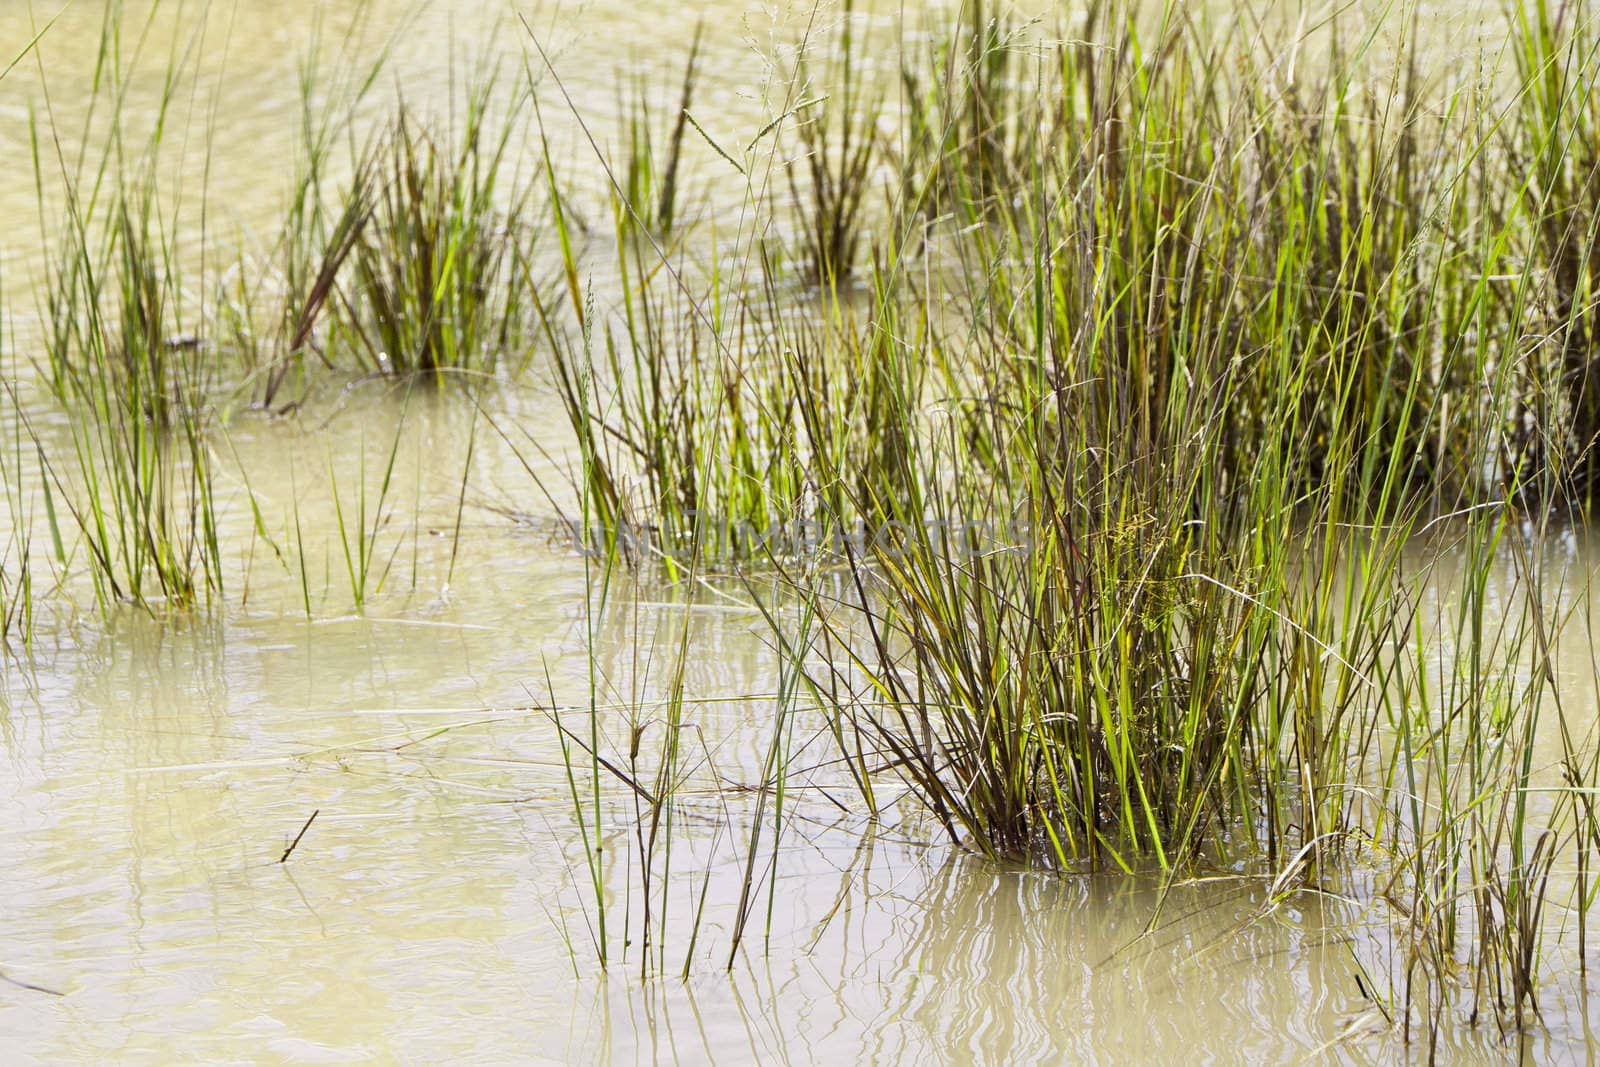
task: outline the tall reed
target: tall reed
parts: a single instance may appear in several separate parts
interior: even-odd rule
[[[837,41],[827,40],[828,51],[814,85],[811,67],[803,54],[792,75],[801,95],[792,126],[799,140],[799,157],[788,162],[786,172],[791,193],[798,210],[806,277],[812,283],[828,289],[847,280],[854,271],[867,226],[866,201],[877,180],[882,153],[878,124],[883,108],[883,92],[866,68],[866,41],[853,0],[847,0],[842,9]]]
[[[698,24],[685,63],[676,101],[676,111],[667,113],[665,130],[658,128],[658,118],[652,107],[653,92],[643,78],[637,81],[622,106],[623,120],[622,139],[627,148],[623,164],[615,169],[619,172],[625,206],[619,223],[625,230],[637,224],[654,233],[670,234],[679,220],[680,197],[685,186],[681,176],[684,146],[696,87],[702,75],[700,63],[704,24]]]

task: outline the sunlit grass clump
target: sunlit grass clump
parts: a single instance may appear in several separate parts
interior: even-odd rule
[[[708,67],[697,36],[664,104],[628,93],[610,157],[551,67],[501,97],[486,80],[456,126],[398,107],[366,126],[307,113],[282,228],[265,251],[188,273],[178,216],[146,169],[109,156],[92,182],[61,162],[68,216],[43,289],[39,365],[49,417],[19,392],[3,459],[8,488],[38,471],[38,493],[7,492],[16,536],[0,556],[0,629],[27,630],[41,523],[58,572],[87,571],[102,603],[199,609],[223,592],[214,452],[242,407],[287,416],[318,385],[511,385],[532,364],[554,416],[592,621],[624,569],[747,610],[781,654],[772,739],[753,798],[731,959],[755,913],[760,864],[775,864],[798,721],[831,744],[829,802],[870,819],[905,817],[993,863],[1179,876],[1216,867],[1266,880],[1274,896],[1328,890],[1360,862],[1402,948],[1381,1013],[1436,1034],[1456,993],[1511,1032],[1534,1020],[1554,892],[1564,895],[1583,946],[1595,843],[1593,740],[1563,713],[1550,656],[1571,606],[1535,551],[1556,523],[1582,524],[1597,484],[1595,371],[1600,159],[1594,29],[1578,7],[1515,7],[1505,65],[1476,79],[1421,73],[1417,20],[1398,23],[1401,63],[1378,62],[1381,26],[1320,26],[1304,40],[1242,20],[1204,26],[1186,9],[1097,5],[1053,36],[974,4],[952,28],[893,52],[874,48],[883,30],[849,3],[776,61],[763,124],[725,146],[695,117]],[[684,629],[659,730],[635,714],[619,751],[607,743],[595,684],[586,709],[553,712],[595,898],[599,957],[607,963],[604,787],[619,781],[631,810],[646,956],[664,954],[675,792],[684,787]],[[384,592],[391,571],[377,536],[392,509],[404,408],[374,491],[332,489],[332,512],[356,610]],[[552,146],[565,118],[597,157],[578,173]],[[709,168],[742,194],[721,213],[690,182]],[[1508,598],[1484,592],[1495,567],[1514,575]],[[1435,583],[1449,559],[1465,561],[1447,597]],[[437,389],[433,400],[478,404],[480,391]],[[1559,771],[1533,766],[1553,737]]]
[[[503,358],[515,364],[532,323],[527,287],[536,217],[529,212],[528,191],[504,172],[513,122],[508,119],[497,136],[484,129],[487,90],[473,100],[464,129],[453,144],[424,129],[404,111],[370,152],[352,195],[363,204],[364,223],[355,236],[332,316],[335,330],[360,362],[384,374],[433,376],[448,371],[490,373]]]
[[[1326,884],[1343,860],[1363,855],[1397,863],[1386,895],[1409,953],[1384,1012],[1436,1029],[1464,974],[1476,1009],[1517,1028],[1535,1004],[1542,910],[1558,841],[1581,868],[1592,857],[1586,796],[1596,769],[1580,743],[1568,742],[1564,792],[1537,808],[1526,803],[1533,738],[1560,716],[1547,679],[1522,683],[1506,668],[1556,639],[1536,596],[1497,627],[1491,606],[1470,593],[1429,621],[1418,613],[1433,567],[1414,548],[1422,531],[1458,530],[1481,573],[1497,559],[1537,587],[1519,505],[1546,524],[1586,501],[1589,270],[1595,244],[1589,111],[1596,70],[1579,12],[1516,12],[1517,107],[1501,108],[1494,84],[1424,80],[1414,64],[1379,72],[1370,37],[1319,36],[1326,57],[1290,81],[1267,58],[1283,51],[1271,33],[1197,27],[1181,13],[1098,8],[1060,44],[1032,51],[1002,22],[977,20],[930,53],[937,67],[902,71],[912,136],[892,146],[873,133],[886,97],[864,86],[853,22],[818,50],[845,71],[832,114],[781,113],[777,133],[794,154],[792,246],[817,304],[793,300],[795,277],[767,247],[757,292],[695,292],[666,270],[652,284],[680,305],[677,315],[643,315],[624,297],[625,336],[574,296],[583,344],[556,348],[563,399],[577,435],[585,517],[693,578],[712,566],[778,575],[785,590],[769,611],[869,812],[894,779],[956,844],[1005,862],[1177,872],[1219,863],[1271,871],[1278,891]],[[729,517],[802,519],[816,536],[810,552],[730,540]],[[898,165],[880,215],[860,212],[879,192],[878,152]],[[637,321],[686,324],[696,341],[639,333]],[[1442,633],[1454,634],[1454,657],[1436,658]],[[623,253],[626,276],[652,270]]]
[[[212,461],[208,439],[215,366],[202,338],[185,330],[185,316],[191,309],[175,264],[174,233],[162,225],[154,193],[147,184],[128,184],[102,209],[93,202],[76,201],[62,248],[50,271],[45,347],[49,379],[66,413],[68,448],[49,455],[36,448],[40,482],[58,567],[67,567],[66,535],[76,533],[99,600],[104,604],[160,602],[188,608],[221,588],[220,548],[214,523]]]

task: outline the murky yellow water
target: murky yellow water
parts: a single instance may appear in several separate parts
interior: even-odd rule
[[[755,784],[770,737],[778,665],[759,614],[732,598],[685,609],[672,589],[623,589],[605,612],[597,662],[589,660],[583,562],[569,550],[528,469],[561,494],[561,424],[539,373],[487,394],[484,410],[375,383],[326,387],[293,419],[244,413],[231,426],[221,505],[229,569],[223,607],[208,622],[99,617],[45,605],[32,658],[5,660],[0,703],[0,1058],[7,1062],[891,1061],[1366,1062],[1413,1056],[1357,988],[1357,971],[1396,965],[1382,915],[1340,896],[1273,897],[1259,879],[1222,875],[1160,892],[1157,883],[999,870],[938,843],[911,817],[873,824],[797,787],[784,838],[731,971],[726,958],[746,850],[751,791],[710,788],[685,803],[662,977],[639,978],[640,943],[599,971],[589,933],[595,914],[555,725],[534,704],[585,702],[594,673],[605,704],[654,695],[687,612],[700,782]],[[174,46],[198,50],[167,164],[207,197],[211,238],[266,226],[288,181],[298,104],[295,70],[316,11],[335,71],[395,40],[374,116],[396,95],[441,106],[490,56],[516,75],[527,51],[523,27],[499,5],[372,3],[363,22],[342,5],[282,1],[161,7],[152,19],[142,62],[161,66]],[[639,5],[600,0],[529,16],[583,116],[610,130],[619,69],[670,71],[705,15],[712,133],[733,140],[760,124],[775,45],[806,31],[809,5]],[[28,114],[49,104],[73,158],[101,20],[100,4],[68,7],[38,53],[0,86],[0,152],[26,158]],[[1488,1024],[1448,1028],[1450,1058],[1574,1057],[1593,1045],[1589,983],[1567,967],[1541,992],[1546,1024],[1519,1049]],[[367,612],[356,613],[331,501],[375,489],[397,431],[402,442]],[[40,220],[29,182],[0,187],[0,250],[8,279],[31,277]],[[639,907],[625,806],[606,811],[611,920]],[[15,2],[0,10],[0,50],[11,54],[55,9]],[[574,173],[594,166],[571,122],[560,124]],[[1573,692],[1593,681],[1584,648],[1566,648]],[[703,887],[709,902],[691,950],[692,902]],[[1588,549],[1555,545],[1579,573]],[[318,813],[286,863],[278,860],[312,812]],[[805,767],[801,780],[826,788],[828,769]],[[265,537],[253,529],[251,493],[266,519]],[[145,5],[129,4],[128,25],[143,25]]]

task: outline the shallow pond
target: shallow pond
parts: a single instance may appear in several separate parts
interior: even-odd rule
[[[730,969],[727,951],[745,873],[749,810],[767,753],[780,666],[761,615],[734,591],[685,605],[681,589],[627,586],[591,615],[584,561],[562,535],[562,415],[538,372],[488,392],[482,407],[369,382],[321,390],[291,419],[243,412],[231,425],[220,509],[228,568],[222,606],[210,618],[43,607],[31,654],[6,659],[0,690],[0,974],[0,1049],[6,1062],[778,1062],[919,1060],[1279,1063],[1421,1058],[1363,994],[1358,975],[1395,964],[1387,918],[1363,896],[1361,870],[1341,892],[1274,894],[1264,879],[1226,870],[1177,882],[1001,869],[948,846],[907,810],[876,822],[832,804],[823,743],[808,747],[780,849],[761,852],[760,900]],[[626,729],[623,705],[649,706],[684,626],[692,653],[686,676],[698,788],[681,809],[679,880],[652,976],[641,943],[597,966],[592,934],[596,913],[553,705],[598,706],[609,734]],[[143,46],[159,65],[175,46],[208,50],[185,115],[193,130],[167,164],[204,177],[211,236],[251,232],[275,212],[297,124],[296,60],[320,3],[282,1],[206,7],[204,37],[189,36],[200,9],[162,6]],[[771,44],[805,27],[809,7],[628,5],[607,0],[530,15],[583,116],[611,128],[618,68],[671,72],[703,15],[709,28],[707,101],[721,135],[758,127]],[[394,36],[382,99],[448,100],[486,53],[519,75],[526,33],[507,9],[381,2],[355,28],[343,8],[323,14],[322,35],[368,57]],[[0,87],[0,150],[18,159],[43,77],[61,129],[82,120],[100,21],[99,4],[68,7],[39,52]],[[1592,980],[1564,967],[1541,990],[1544,1025],[1518,1044],[1487,1022],[1445,1028],[1452,1060],[1594,1056]],[[397,432],[396,471],[375,541],[379,561],[357,612],[334,500],[374,496]],[[0,251],[10,279],[32,277],[39,212],[29,182],[0,189]],[[608,914],[638,923],[628,806],[605,811]],[[1560,651],[1573,702],[1594,708],[1589,650],[1571,641]],[[1587,580],[1589,545],[1561,542],[1547,550],[1574,583]],[[3,47],[31,37],[25,4],[0,10]],[[586,165],[580,135],[564,123],[574,168]]]

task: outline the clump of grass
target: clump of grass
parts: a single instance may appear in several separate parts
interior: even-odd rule
[[[846,601],[827,612],[813,604],[833,647],[850,650],[812,675],[817,692],[830,693],[836,715],[903,777],[956,841],[1001,859],[1043,859],[1061,866],[1189,863],[1247,825],[1259,825],[1268,856],[1286,856],[1323,834],[1342,786],[1339,721],[1358,715],[1371,688],[1372,643],[1393,627],[1381,581],[1396,565],[1400,534],[1366,545],[1315,515],[1308,533],[1291,509],[1236,506],[1217,489],[1225,425],[1201,399],[1169,407],[1153,428],[1106,409],[1117,397],[1136,393],[1132,368],[1087,345],[1034,355],[1030,367],[995,358],[978,368],[977,405],[928,422],[907,393],[888,409],[901,422],[889,479],[848,484],[850,512],[864,515],[872,536],[847,560]],[[1360,558],[1364,584],[1351,587],[1329,567],[1293,581],[1296,558]],[[890,380],[913,381],[921,353],[891,344],[883,354]],[[1193,367],[1197,398],[1227,390],[1229,366]],[[1353,596],[1362,607],[1357,617],[1336,623],[1331,605]],[[1283,762],[1287,737],[1295,737],[1297,766]],[[1005,443],[971,452],[972,441]]]
[[[1364,849],[1386,863],[1403,956],[1384,1009],[1407,1030],[1421,1017],[1432,1040],[1459,996],[1511,1032],[1531,1025],[1564,859],[1578,858],[1577,937],[1584,938],[1594,765],[1551,700],[1549,605],[1534,602],[1551,581],[1520,564],[1528,605],[1510,617],[1484,589],[1491,562],[1522,520],[1503,503],[1584,451],[1573,405],[1541,408],[1552,450],[1520,452],[1508,428],[1531,378],[1572,382],[1548,371],[1547,319],[1531,293],[1564,276],[1547,219],[1502,196],[1507,135],[1545,145],[1567,118],[1486,122],[1472,87],[1453,87],[1440,108],[1412,67],[1359,94],[1355,62],[1337,48],[1327,76],[1286,87],[1250,64],[1251,41],[1206,42],[1175,20],[1145,43],[1117,10],[1081,46],[1062,50],[1060,99],[1032,110],[1062,123],[1052,155],[1027,168],[956,161],[952,189],[983,190],[1009,208],[963,248],[956,329],[934,346],[891,318],[861,346],[768,319],[782,373],[768,407],[793,413],[798,476],[820,525],[871,531],[830,560],[776,560],[822,637],[780,644],[805,661],[809,682],[869,806],[874,775],[896,774],[958,843],[995,857],[1068,867],[1263,863],[1275,894],[1322,881],[1343,854]],[[1459,507],[1472,576],[1447,641],[1424,625],[1418,607],[1426,579],[1407,565],[1410,533]],[[590,420],[590,442],[668,440],[675,455],[715,456],[727,408],[713,402],[694,420]],[[1538,784],[1534,738],[1554,728],[1563,739],[1562,785]],[[675,376],[684,381],[719,353],[707,344]],[[915,300],[924,316],[947,294],[935,286]]]
[[[21,389],[8,387],[21,428],[38,460],[37,494],[48,522],[56,565],[66,573],[73,552],[83,551],[99,604],[107,610],[120,603],[188,609],[220,591],[222,581],[209,438],[218,359],[208,343],[204,299],[185,285],[179,220],[184,198],[161,195],[155,170],[184,61],[179,41],[174,42],[151,126],[140,144],[122,114],[130,68],[140,49],[123,50],[121,5],[110,5],[102,24],[92,97],[82,136],[103,132],[108,145],[97,160],[87,147],[70,160],[46,90],[43,106],[49,125],[30,115],[29,132],[41,231],[58,244],[43,270],[41,375],[64,416],[64,432],[45,438]],[[48,235],[45,206],[56,192],[54,174],[58,174],[66,217],[57,237]],[[198,247],[206,242],[203,212]]]
[[[241,251],[238,261],[217,280],[215,302],[216,333],[226,338],[250,376],[248,386],[252,402],[263,409],[284,409],[297,405],[308,383],[308,356],[326,368],[333,368],[324,321],[337,305],[337,281],[370,215],[372,172],[357,161],[345,190],[337,190],[335,150],[342,140],[352,138],[355,114],[370,95],[388,61],[392,39],[371,58],[357,55],[360,18],[351,23],[329,59],[323,55],[321,19],[311,25],[310,46],[298,65],[299,141],[294,173],[282,222],[267,249]],[[284,397],[291,384],[295,386],[293,399]]]
[[[1529,289],[1549,278],[1547,240],[1496,193],[1506,126],[1483,121],[1473,87],[1449,87],[1441,107],[1411,67],[1371,92],[1356,92],[1370,39],[1332,51],[1327,73],[1285,84],[1254,63],[1260,41],[1206,36],[1171,9],[1154,39],[1142,38],[1125,8],[1094,13],[1081,43],[1062,47],[1054,98],[999,107],[1057,123],[1040,159],[1012,166],[1013,134],[947,157],[941,183],[987,223],[957,235],[961,276],[912,291],[895,265],[877,270],[862,330],[837,294],[815,318],[779,313],[780,272],[765,263],[761,298],[740,303],[740,331],[675,345],[656,329],[609,333],[573,289],[588,344],[604,337],[607,365],[581,355],[558,370],[583,455],[580,480],[602,523],[643,522],[651,538],[714,498],[741,454],[738,421],[756,409],[780,428],[788,466],[764,499],[844,536],[832,554],[766,555],[821,636],[793,641],[774,611],[781,646],[794,651],[869,806],[874,775],[892,771],[959,844],[998,858],[1067,867],[1262,862],[1276,889],[1319,880],[1347,850],[1383,851],[1409,892],[1410,968],[1445,1004],[1462,972],[1511,1029],[1530,1019],[1556,848],[1584,824],[1586,784],[1556,791],[1555,815],[1532,817],[1529,753],[1540,716],[1538,691],[1493,672],[1545,642],[1535,622],[1502,642],[1485,633],[1485,600],[1463,610],[1449,663],[1419,634],[1419,583],[1404,552],[1411,533],[1457,509],[1472,517],[1464,536],[1488,558],[1511,523],[1525,455],[1501,465],[1530,367]],[[672,314],[623,312],[625,321],[727,323],[698,305]],[[693,554],[723,551],[700,524],[679,522]],[[1594,778],[1572,744],[1568,786]],[[710,386],[732,362],[741,388]],[[1456,932],[1472,928],[1465,973]]]
[[[96,217],[73,216],[62,255],[52,271],[46,349],[53,382],[67,411],[73,452],[67,464],[41,456],[48,504],[66,511],[81,533],[98,597],[104,605],[124,601],[148,606],[160,601],[186,608],[221,588],[220,547],[217,540],[210,452],[207,444],[212,366],[203,341],[182,331],[184,301],[173,238],[156,223],[153,192],[138,186],[122,191],[106,211],[103,232]]]
[[[1354,93],[1357,76],[1336,47],[1333,70],[1303,91],[1276,83],[1247,59],[1254,40],[1211,40],[1171,10],[1153,43],[1140,38],[1129,10],[1091,15],[1089,38],[1062,50],[1059,101],[1037,109],[1062,123],[1056,151],[1023,171],[994,146],[954,156],[952,177],[1006,200],[1004,222],[967,245],[966,370],[947,371],[931,401],[956,417],[929,421],[924,383],[934,346],[908,339],[888,321],[858,350],[830,334],[810,348],[773,315],[779,378],[741,372],[743,381],[782,382],[763,405],[801,428],[792,441],[805,514],[838,531],[864,521],[876,533],[844,558],[853,601],[829,623],[829,645],[849,652],[813,679],[839,717],[884,753],[957,840],[998,856],[1173,865],[1220,847],[1246,824],[1273,863],[1311,848],[1315,866],[1352,830],[1350,762],[1363,760],[1387,690],[1385,651],[1410,624],[1397,570],[1405,534],[1434,506],[1479,500],[1522,369],[1497,347],[1518,342],[1519,312],[1493,289],[1518,230],[1471,198],[1490,137],[1460,120],[1471,94],[1456,93],[1433,119],[1412,69],[1398,72],[1386,99]],[[627,513],[693,515],[709,498],[702,471],[740,448],[722,445],[740,404],[716,389],[683,406],[679,387],[749,342],[675,346],[687,363],[662,377],[658,360],[612,363],[609,378],[638,391],[624,404],[598,403],[595,371],[562,376],[584,446],[584,476],[608,523]],[[843,231],[829,223],[811,245],[819,276],[838,279]],[[629,503],[612,442],[652,473],[641,507]],[[990,531],[1026,530],[1025,541],[994,536],[977,552],[948,534],[975,522]],[[854,134],[844,173],[866,173]]]
[[[388,376],[434,378],[442,374],[492,374],[508,356],[515,370],[525,357],[532,317],[526,293],[541,220],[510,155],[527,95],[513,96],[503,113],[490,120],[495,80],[487,77],[468,97],[463,129],[454,135],[418,119],[403,105],[393,121],[352,151],[351,175],[335,190],[331,155],[340,135],[348,135],[352,110],[369,92],[381,68],[382,58],[345,92],[347,107],[337,112],[313,108],[319,77],[313,65],[302,71],[302,158],[280,234],[260,265],[242,260],[226,279],[218,300],[226,331],[253,371],[252,389],[259,405],[273,408],[290,379],[304,383],[308,355],[332,371],[348,361],[367,371]]]
[[[810,82],[810,68],[802,57],[792,77],[801,95],[791,122],[799,143],[799,158],[789,162],[785,170],[792,196],[798,206],[806,276],[810,282],[828,289],[849,279],[855,269],[867,224],[866,205],[883,153],[877,125],[883,110],[883,93],[870,79],[865,60],[865,43],[853,3],[848,0],[843,7],[837,44],[829,53],[819,76],[826,93]]]
[[[360,209],[342,212],[328,248],[339,251],[348,243],[343,279],[337,282],[336,331],[368,368],[388,375],[433,377],[443,372],[493,372],[500,358],[520,351],[529,316],[523,279],[533,237],[527,190],[507,173],[507,154],[515,122],[508,118],[495,136],[485,126],[491,80],[473,96],[459,143],[451,152],[404,111],[369,155],[369,170],[350,192]],[[314,298],[323,291],[320,272],[307,297]],[[513,183],[502,191],[502,178]]]
[[[1464,613],[1438,705],[1412,679],[1439,663],[1414,633],[1416,591],[1404,574],[1402,545],[1432,510],[1484,501],[1470,543],[1493,546],[1510,520],[1488,479],[1525,368],[1503,354],[1526,343],[1524,309],[1493,286],[1529,233],[1475,191],[1492,135],[1456,122],[1471,97],[1457,94],[1429,130],[1413,74],[1398,74],[1389,98],[1353,103],[1346,69],[1307,95],[1330,103],[1310,116],[1250,77],[1223,84],[1238,58],[1175,29],[1145,50],[1116,30],[1067,58],[1069,154],[1013,193],[1021,205],[1002,234],[975,242],[966,277],[988,279],[972,309],[978,353],[956,417],[936,432],[908,420],[898,452],[909,472],[886,492],[856,489],[851,506],[897,536],[875,539],[849,564],[846,604],[827,615],[828,644],[842,653],[813,668],[814,689],[863,751],[876,751],[958,842],[999,858],[1168,867],[1261,852],[1280,878],[1310,878],[1374,827],[1364,799],[1375,793],[1415,820],[1391,848],[1418,895],[1408,911],[1437,1011],[1455,995],[1459,929],[1472,925],[1466,956],[1479,1009],[1520,1030],[1533,1016],[1547,896],[1561,841],[1573,842],[1592,774],[1573,745],[1552,815],[1535,817],[1528,802],[1542,687],[1496,679],[1524,653],[1549,664],[1543,605],[1530,604],[1522,635],[1501,642],[1485,631],[1484,603]],[[1410,741],[1416,701],[1427,732],[1368,775],[1382,722]],[[1549,275],[1525,261],[1509,273],[1515,287]],[[794,590],[821,612],[823,596],[801,581]]]

